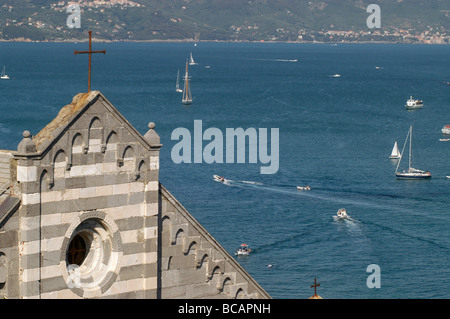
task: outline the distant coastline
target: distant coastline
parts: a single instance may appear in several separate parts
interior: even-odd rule
[[[212,42],[221,43],[272,43],[313,44],[366,44],[370,43],[375,44],[402,44],[425,45],[449,45],[450,43],[437,43],[415,42],[387,41],[345,41],[341,42],[323,41],[285,41],[263,40],[205,40],[183,39],[163,39],[141,40],[113,40],[93,38],[92,41],[99,43],[118,43],[122,42],[137,43],[214,43]],[[0,39],[0,42],[38,43],[71,43],[88,42],[88,38],[82,39],[47,40],[34,40],[23,38],[17,38],[15,39]]]

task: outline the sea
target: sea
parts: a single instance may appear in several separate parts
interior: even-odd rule
[[[160,181],[194,217],[274,299],[304,299],[313,295],[314,278],[320,284],[316,293],[326,299],[435,299],[450,298],[450,178],[450,141],[443,141],[442,126],[450,124],[450,46],[401,44],[247,43],[203,42],[94,43],[93,50],[106,50],[106,54],[92,54],[92,89],[101,91],[141,134],[147,133],[149,122],[154,122],[163,145],[160,156]],[[88,43],[26,43],[0,42],[0,70],[4,65],[11,80],[0,80],[0,149],[16,150],[25,129],[36,135],[78,93],[87,91],[88,55],[74,55],[74,50],[88,50]],[[247,130],[278,129],[278,139],[267,140],[267,155],[278,145],[278,170],[273,174],[261,174],[262,156],[250,162],[250,142],[244,145],[247,156],[243,163],[225,161],[226,128]],[[211,127],[223,132],[223,162],[193,161],[194,139],[194,120],[202,120],[202,133]],[[396,140],[401,152],[410,126],[412,126],[412,167],[432,172],[430,180],[399,180],[394,176],[398,161],[388,159]],[[192,134],[192,162],[175,163],[172,152],[181,141],[171,136],[178,127]],[[178,69],[182,81],[186,62],[191,52],[198,65],[188,67],[193,104],[185,106],[175,88]],[[405,105],[410,96],[425,101],[422,109],[407,111]],[[248,256],[234,256],[235,250],[244,242],[254,251]],[[337,221],[333,218],[339,208],[345,208],[351,219]],[[399,169],[407,168],[408,143]],[[213,180],[213,174],[224,176],[230,182],[220,183]],[[204,138],[200,152],[212,141]],[[297,190],[297,186],[310,186],[310,191]]]

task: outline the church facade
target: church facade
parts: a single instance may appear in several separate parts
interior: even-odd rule
[[[99,91],[77,94],[71,104],[62,108],[57,117],[35,136],[26,130],[16,151],[0,151],[0,298],[242,298],[263,299],[271,297],[194,218],[159,181],[159,151],[162,146],[153,122],[145,135],[141,135]]]

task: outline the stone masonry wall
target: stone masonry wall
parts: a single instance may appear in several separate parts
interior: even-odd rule
[[[19,247],[20,263],[20,295],[25,298],[60,298],[113,296],[138,298],[156,297],[157,255],[158,189],[159,151],[151,151],[118,116],[108,111],[108,104],[101,96],[77,118],[42,155],[18,154],[17,181],[20,185],[22,204],[19,211],[20,225]],[[71,273],[66,269],[70,262],[70,246],[76,235],[85,244],[86,256],[80,268],[75,263]]]

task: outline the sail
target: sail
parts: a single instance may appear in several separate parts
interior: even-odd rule
[[[182,92],[181,88],[180,90],[179,81],[179,69],[177,75],[176,88],[176,92]]]
[[[400,158],[400,153],[398,148],[397,141],[396,141],[394,145],[391,153],[390,158],[395,159]]]
[[[192,51],[190,54],[189,63],[189,65],[197,65],[197,64],[194,60],[192,55]]]
[[[191,95],[189,82],[188,67],[188,61],[186,61],[186,68],[184,80],[184,84],[182,96],[182,103],[185,104],[191,104],[192,100],[192,96]]]

